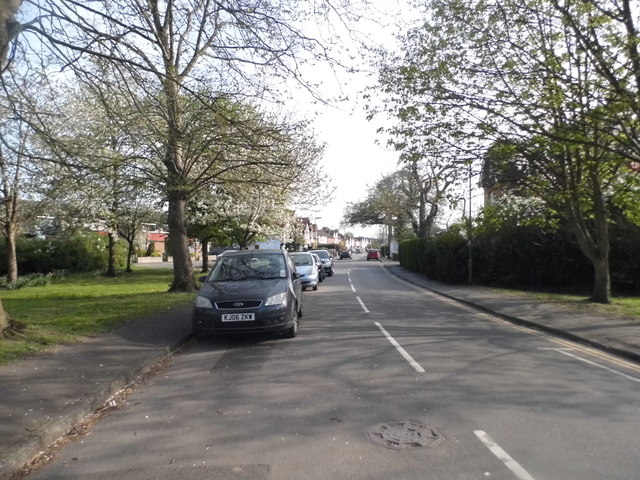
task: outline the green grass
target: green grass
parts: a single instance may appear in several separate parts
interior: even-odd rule
[[[22,358],[31,353],[39,352],[58,344],[76,341],[80,338],[114,330],[127,320],[193,301],[196,293],[167,293],[173,275],[171,270],[146,268],[136,268],[132,273],[122,274],[113,279],[93,274],[75,274],[62,279],[54,279],[50,285],[14,290],[0,290],[0,298],[4,308],[13,321],[22,327],[17,333],[6,338],[0,338],[0,365]]]
[[[611,297],[611,304],[600,304],[589,302],[587,296],[541,292],[501,289],[495,289],[495,290],[508,295],[530,298],[544,302],[551,302],[559,304],[566,308],[587,310],[603,316],[612,317],[624,317],[636,319],[640,322],[640,297]]]

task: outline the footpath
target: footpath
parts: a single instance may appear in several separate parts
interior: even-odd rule
[[[10,478],[12,474],[92,413],[108,406],[113,396],[170,354],[191,337],[191,303],[174,309],[134,320],[112,333],[98,336],[74,344],[58,347],[52,352],[35,356],[0,368],[0,479]],[[571,308],[555,303],[514,296],[488,288],[475,286],[446,285],[429,280],[400,266],[398,262],[383,260],[383,268],[401,279],[512,322],[547,332],[610,352],[640,364],[640,318],[613,318],[598,314],[597,308]]]

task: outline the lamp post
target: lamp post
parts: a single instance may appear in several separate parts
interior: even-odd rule
[[[312,243],[312,248],[317,248],[318,246],[318,227],[317,220],[322,219],[322,217],[314,217],[315,233]]]

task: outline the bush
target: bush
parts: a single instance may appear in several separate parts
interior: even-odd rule
[[[449,283],[463,282],[467,275],[468,245],[466,240],[456,228],[430,238],[422,238],[406,240],[399,244],[399,256],[401,265],[412,271],[421,273],[433,280]]]
[[[550,224],[538,223],[520,224],[518,219],[508,219],[497,222],[490,218],[481,218],[472,242],[473,282],[488,285],[521,288],[564,290],[582,293],[591,289],[593,280],[593,267],[587,258],[582,254],[572,233],[566,228]],[[412,239],[401,242],[399,246],[400,264],[409,270],[421,273],[431,279],[447,283],[462,283],[468,280],[468,243],[456,226],[432,238]],[[610,227],[610,269],[613,292],[621,294],[640,294],[640,227],[620,220]]]
[[[16,282],[8,282],[6,276],[0,277],[0,288],[5,288],[9,290],[14,290],[22,288],[29,287],[44,286],[50,284],[53,277],[53,274],[42,275],[44,274],[27,274],[29,275],[19,276]]]
[[[580,251],[576,242],[570,233],[562,229],[555,229],[534,225],[506,225],[496,230],[480,232],[473,240],[474,281],[482,283],[502,286],[544,288],[563,288],[570,287],[576,291],[588,289],[593,277],[592,268],[589,262]]]
[[[451,229],[436,236],[426,243],[426,258],[428,259],[426,275],[431,279],[446,283],[460,283],[466,281],[468,276],[468,241],[455,229]]]
[[[405,268],[414,272],[420,272],[418,261],[418,238],[403,241],[399,243],[399,260],[401,265]]]
[[[19,239],[16,245],[16,252],[18,260],[18,271],[23,274],[39,273],[46,274],[51,272],[65,270],[71,272],[84,272],[106,270],[107,264],[107,238],[94,233],[89,233],[85,235],[71,235],[56,237],[44,240],[23,238]],[[121,269],[126,263],[126,247],[125,242],[117,242],[116,265]],[[6,242],[1,242],[0,247],[0,256],[6,258]],[[6,264],[0,264],[0,275],[6,275]]]

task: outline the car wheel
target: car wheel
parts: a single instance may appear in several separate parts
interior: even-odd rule
[[[196,340],[199,341],[204,341],[212,337],[209,334],[198,329],[193,329],[193,334]]]
[[[297,336],[298,330],[299,319],[299,315],[294,316],[294,324],[290,328],[285,331],[284,336],[286,338],[294,338]]]
[[[333,272],[334,273],[333,269],[331,269],[328,274],[330,277],[333,276]]]
[[[313,291],[317,291],[318,290],[318,286],[316,285],[314,286],[313,287]]]

